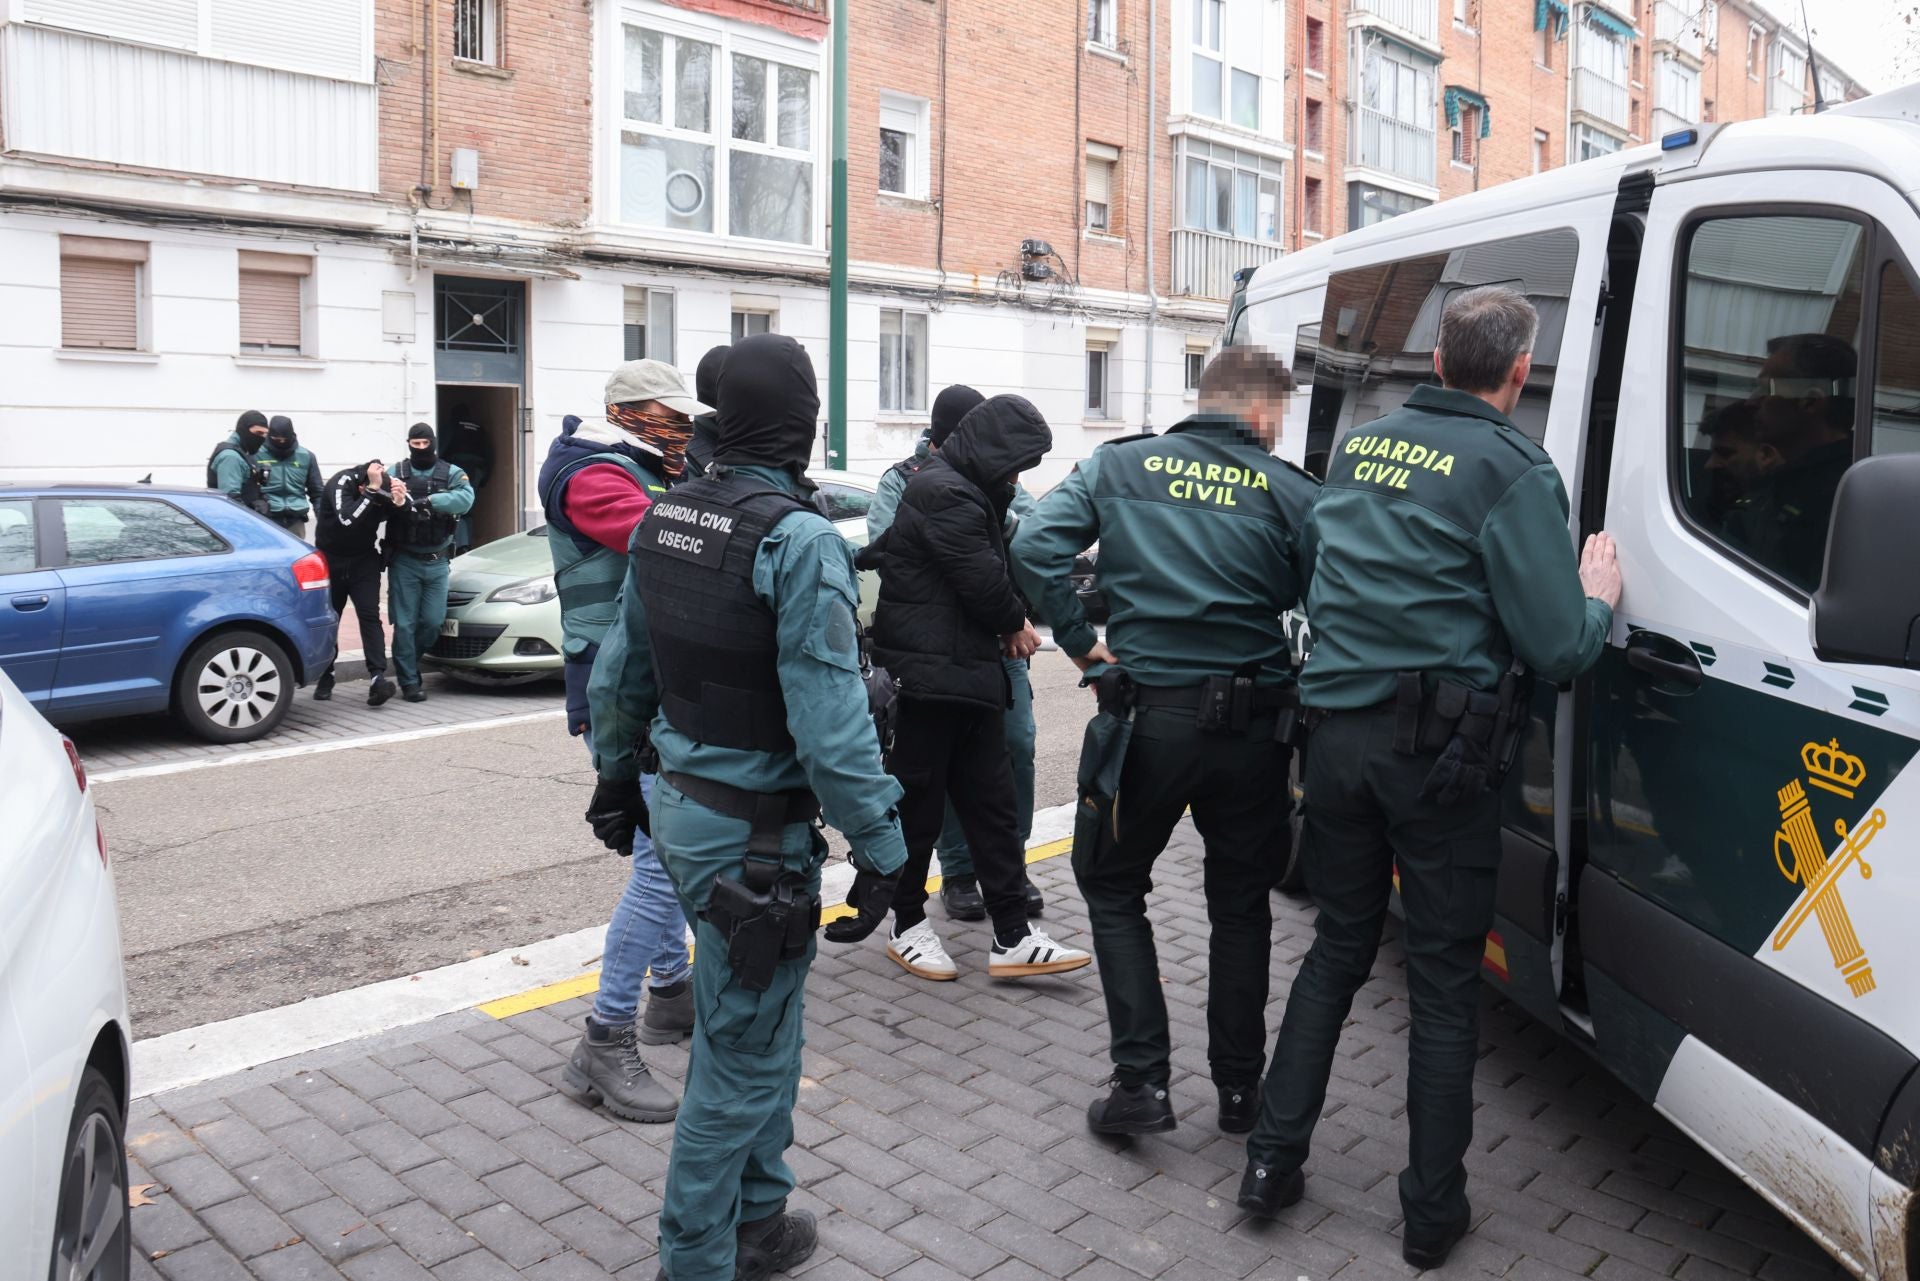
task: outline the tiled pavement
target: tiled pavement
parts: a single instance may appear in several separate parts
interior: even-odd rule
[[[893,967],[877,943],[823,950],[808,984],[808,1047],[791,1163],[802,1185],[793,1202],[821,1216],[822,1250],[798,1273],[812,1281],[1072,1278],[1076,1281],[1332,1278],[1355,1281],[1412,1274],[1399,1255],[1396,1174],[1404,1154],[1406,992],[1401,951],[1390,938],[1344,1038],[1303,1201],[1270,1226],[1250,1222],[1233,1205],[1243,1145],[1217,1132],[1204,1058],[1205,925],[1194,835],[1186,827],[1162,863],[1154,907],[1174,1034],[1178,1131],[1121,1147],[1088,1136],[1082,1114],[1106,1070],[1104,1017],[1094,973],[1003,986],[985,980],[984,930],[941,926],[963,970],[958,984],[928,986]],[[512,1281],[650,1281],[672,1127],[622,1124],[556,1094],[553,1085],[587,1007],[577,1000],[497,1021],[476,1012],[136,1104],[130,1135],[136,1182],[157,1181],[155,1204],[132,1211],[137,1278],[173,1281]],[[1468,1160],[1477,1225],[1443,1275],[1469,1277],[1806,1281],[1845,1275],[1795,1229],[1577,1051],[1489,994],[1484,1008],[1475,1147]],[[1307,911],[1278,898],[1273,1023],[1311,931]],[[1034,865],[1055,927],[1084,940],[1086,921],[1063,858]],[[655,1069],[677,1080],[686,1068],[685,1048],[648,1049]]]

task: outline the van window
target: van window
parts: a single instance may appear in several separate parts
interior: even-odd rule
[[[1443,309],[1456,293],[1482,285],[1507,284],[1525,294],[1539,311],[1540,323],[1531,375],[1512,420],[1537,444],[1544,438],[1553,382],[1559,361],[1580,241],[1572,229],[1557,229],[1334,274],[1330,279],[1315,354],[1315,378],[1307,450],[1308,469],[1323,477],[1325,460],[1346,434],[1402,406],[1417,385],[1437,382],[1432,366]]]
[[[1853,457],[1867,227],[1839,216],[1741,216],[1709,219],[1694,226],[1688,240],[1681,312],[1680,393],[1675,434],[1676,478],[1682,508],[1700,531],[1787,582],[1809,590],[1818,583],[1835,489]]]
[[[1883,267],[1878,315],[1878,354],[1874,382],[1872,452],[1876,454],[1920,451],[1920,299],[1902,265],[1890,262]]]

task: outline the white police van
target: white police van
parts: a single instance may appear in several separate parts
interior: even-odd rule
[[[1440,313],[1453,291],[1500,282],[1524,291],[1542,317],[1532,377],[1514,419],[1555,458],[1574,500],[1573,538],[1604,528],[1617,540],[1627,589],[1603,660],[1568,690],[1540,689],[1531,733],[1508,783],[1497,925],[1487,944],[1486,977],[1540,1019],[1564,1031],[1862,1277],[1920,1278],[1920,764],[1920,260],[1920,85],[1814,116],[1713,126],[1413,212],[1264,266],[1249,279],[1226,341],[1264,345],[1292,361],[1302,384],[1280,452],[1318,473],[1348,433],[1398,406],[1430,372]]]

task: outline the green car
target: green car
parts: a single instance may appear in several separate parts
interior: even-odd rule
[[[472,684],[509,685],[562,676],[561,619],[544,525],[482,545],[454,559],[450,566],[447,615],[438,640],[422,659],[427,666]],[[867,542],[865,520],[879,477],[820,469],[810,474],[826,500],[828,514],[843,535],[858,548]],[[870,623],[877,593],[877,577],[871,572],[861,574],[860,623]]]

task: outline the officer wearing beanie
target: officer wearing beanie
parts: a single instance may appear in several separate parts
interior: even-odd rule
[[[984,396],[971,386],[957,384],[946,388],[934,399],[930,427],[922,435],[913,454],[883,472],[865,520],[871,548],[892,524],[907,484],[937,452],[965,415],[983,402]],[[1014,805],[1022,849],[1031,835],[1035,788],[1035,754],[1037,741],[1029,658],[1005,657],[1003,662],[1012,695],[1005,717],[1006,741],[1011,760]],[[942,875],[941,900],[950,918],[970,922],[985,921],[988,911],[975,872],[970,849],[956,811],[949,800],[937,850]],[[1039,917],[1045,908],[1043,897],[1022,866],[1022,879],[1028,917]],[[1034,500],[1024,487],[1016,484],[1007,526],[1008,537],[1019,517],[1032,507]]]
[[[291,419],[284,415],[275,415],[269,422],[265,446],[259,458],[266,468],[266,480],[262,487],[270,519],[297,536],[304,537],[310,512],[318,508],[324,489],[313,452],[300,444]]]
[[[264,470],[256,458],[267,439],[269,424],[267,417],[256,409],[239,414],[234,431],[213,450],[207,464],[207,488],[222,492],[231,499],[265,515],[268,509],[267,501],[262,491]]]
[[[884,918],[905,850],[894,808],[902,789],[882,770],[859,669],[855,616],[858,591],[850,547],[813,505],[804,471],[815,441],[819,403],[811,361],[793,338],[767,333],[735,345],[720,379],[717,446],[707,478],[686,482],[655,503],[634,537],[627,576],[589,686],[598,785],[587,815],[598,837],[615,849],[649,829],[689,918],[697,918],[693,973],[696,1024],[659,1218],[660,1277],[668,1281],[732,1281],[791,1269],[812,1255],[818,1238],[811,1214],[786,1208],[796,1178],[782,1156],[792,1141],[804,1022],[802,987],[813,956],[825,840],[813,823],[817,815],[846,834],[855,865],[867,874],[856,909],[872,919]],[[637,747],[650,728],[660,767],[650,808],[638,784]]]
[[[403,486],[398,509],[389,519],[386,547],[389,558],[389,614],[393,627],[393,664],[403,697],[410,702],[425,701],[418,656],[433,646],[446,616],[450,552],[458,519],[473,507],[475,493],[464,471],[438,456],[435,431],[423,421],[408,429],[408,457],[388,470]]]

